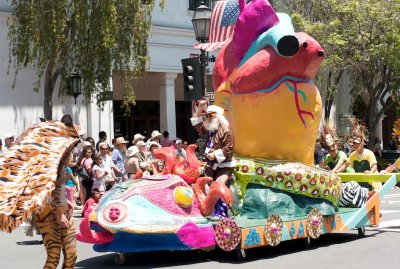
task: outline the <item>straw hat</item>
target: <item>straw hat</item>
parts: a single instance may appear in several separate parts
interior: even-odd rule
[[[151,141],[156,138],[161,138],[162,135],[159,131],[155,130],[154,130],[151,135],[150,141],[151,139]]]
[[[139,133],[137,134],[135,134],[134,137],[132,144],[135,145],[136,145],[138,141],[143,140],[146,138]]]
[[[137,142],[136,145],[137,147],[141,146],[145,146],[147,144],[143,141],[141,140]]]
[[[158,148],[162,147],[160,145],[160,144],[154,141],[151,141],[149,145],[149,148],[153,147],[151,146],[156,146]]]
[[[128,148],[127,151],[127,156],[130,157],[134,155],[139,152],[139,150],[137,146],[132,146]]]
[[[115,141],[115,145],[121,144],[125,144],[130,143],[123,138],[125,137],[118,137]]]

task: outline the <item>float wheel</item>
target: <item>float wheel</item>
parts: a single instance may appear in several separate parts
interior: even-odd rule
[[[126,255],[123,253],[116,253],[114,259],[114,263],[117,265],[121,265],[125,264],[126,260]]]
[[[317,239],[322,233],[323,223],[323,219],[321,211],[318,211],[320,210],[314,208],[309,212],[307,220],[307,230],[308,236],[314,239]]]
[[[269,245],[274,246],[278,245],[281,241],[283,232],[283,222],[280,216],[276,214],[272,214],[267,218],[266,223],[264,229],[264,235],[265,239],[268,244]]]
[[[226,251],[231,251],[235,249],[237,249],[236,248],[240,242],[241,238],[241,231],[240,229],[234,220],[229,218],[222,218],[217,224],[215,228],[215,237],[217,245],[223,250]]]
[[[237,260],[240,261],[245,261],[247,258],[247,251],[244,249],[237,249],[236,254]]]
[[[361,238],[365,237],[365,231],[366,233],[365,227],[362,227],[358,228],[358,236]]]

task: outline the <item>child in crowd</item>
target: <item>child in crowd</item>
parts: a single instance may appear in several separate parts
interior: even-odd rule
[[[67,192],[67,198],[73,209],[75,206],[75,202],[74,197],[75,189],[79,190],[79,183],[75,176],[74,176],[72,168],[73,166],[74,168],[75,164],[73,161],[73,155],[71,154],[68,159],[67,161],[67,165],[66,167],[68,174],[69,177],[65,184],[66,194]]]
[[[92,169],[94,183],[93,184],[93,188],[95,188],[103,192],[106,190],[106,186],[107,178],[108,173],[103,166],[103,159],[101,154],[97,153],[96,155],[95,153],[95,157]]]
[[[85,204],[82,210],[82,216],[84,216],[86,211],[93,206],[95,206],[99,201],[101,197],[101,196],[105,193],[98,190],[100,189],[95,188],[93,189],[92,190],[92,194],[91,198],[88,199]]]

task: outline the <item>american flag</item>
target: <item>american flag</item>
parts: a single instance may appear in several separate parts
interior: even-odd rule
[[[233,32],[236,22],[240,12],[238,0],[230,0],[228,1],[217,1],[215,6],[212,12],[210,24],[209,43],[196,44],[195,48],[204,50],[208,51],[212,51],[222,47],[229,38]]]

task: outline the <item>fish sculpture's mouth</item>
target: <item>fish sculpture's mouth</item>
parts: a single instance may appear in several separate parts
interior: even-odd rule
[[[215,235],[213,227],[211,224],[203,225],[198,225],[191,222],[185,224],[175,233],[151,233],[149,230],[145,233],[137,233],[119,232],[113,235],[113,240],[109,242],[94,245],[94,250],[98,252],[107,252],[111,251],[116,252],[134,252],[164,250],[182,250],[201,249],[215,247]]]

